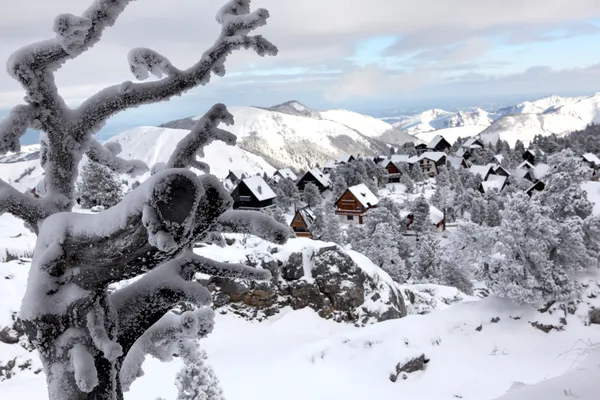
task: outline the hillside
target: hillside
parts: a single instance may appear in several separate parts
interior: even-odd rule
[[[139,127],[120,134],[108,140],[108,142],[118,142],[122,148],[121,157],[128,159],[138,159],[143,161],[151,167],[158,162],[166,162],[179,142],[188,132],[187,130],[150,127]],[[260,157],[243,150],[237,146],[228,146],[222,142],[215,141],[205,148],[205,157],[199,159],[211,166],[211,173],[220,178],[225,178],[230,170],[242,170],[249,174],[260,173],[272,174],[275,169]]]
[[[237,107],[229,108],[235,119],[235,125],[226,128],[238,137],[238,146],[246,151],[260,156],[270,164],[276,167],[295,167],[299,169],[306,169],[317,164],[321,165],[345,153],[371,155],[387,153],[387,146],[382,142],[362,133],[354,127],[318,117],[306,107],[294,101],[275,108],[277,110],[252,107]],[[182,129],[190,129],[199,117],[192,117],[163,124],[162,127]],[[361,121],[358,125],[365,126]],[[351,120],[348,124],[354,124]]]

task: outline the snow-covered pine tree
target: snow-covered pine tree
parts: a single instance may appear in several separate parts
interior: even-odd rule
[[[343,176],[339,174],[333,174],[332,194],[332,198],[337,199],[342,196],[349,186]]]
[[[440,283],[442,275],[441,266],[441,259],[439,255],[439,243],[430,232],[428,232],[420,237],[415,249],[413,260],[413,272],[411,276],[412,281],[425,283]]]
[[[299,206],[301,199],[300,193],[296,185],[292,180],[288,179],[282,179],[275,183],[272,187],[277,196],[274,201],[281,209],[289,212],[290,208]]]
[[[206,352],[200,348],[198,342],[187,343],[183,342],[178,344],[179,355],[183,361],[184,365],[176,377],[176,384],[178,391],[177,400],[224,400],[225,398],[218,379],[212,368],[207,361]]]
[[[277,243],[284,243],[289,236],[289,228],[258,212],[231,210],[232,200],[217,178],[210,174],[208,166],[196,159],[210,142],[218,140],[234,146],[236,137],[217,126],[233,124],[233,117],[222,104],[214,105],[179,143],[167,163],[153,166],[152,176],[110,209],[96,215],[74,214],[75,184],[83,155],[120,173],[143,173],[149,168],[140,161],[128,161],[118,157],[120,146],[114,143],[101,144],[93,136],[109,118],[131,108],[168,100],[198,86],[208,84],[212,74],[223,75],[226,56],[241,48],[254,50],[258,55],[275,55],[278,49],[261,35],[251,35],[252,31],[266,24],[269,14],[265,9],[250,10],[249,0],[230,0],[220,9],[216,19],[222,28],[214,44],[189,68],[177,68],[164,56],[150,49],[137,47],[128,54],[129,67],[138,81],[153,75],[158,79],[150,82],[124,82],[105,89],[70,110],[56,87],[55,73],[66,62],[76,58],[99,42],[105,30],[116,22],[131,0],[95,0],[80,16],[61,14],[54,21],[54,37],[22,48],[12,55],[7,64],[7,71],[25,90],[25,104],[15,106],[0,123],[0,154],[20,150],[20,139],[29,127],[41,132],[40,162],[44,170],[45,197],[39,199],[20,192],[0,180],[0,213],[8,212],[25,221],[39,235],[20,314],[25,332],[36,348],[45,370],[50,400],[78,399],[120,400],[132,381],[142,375],[141,365],[146,354],[150,354],[165,361],[170,360],[177,344],[206,336],[212,329],[214,313],[208,306],[212,300],[209,290],[192,280],[196,272],[223,277],[250,279],[270,279],[269,272],[242,265],[221,263],[195,254],[189,248],[211,231],[252,233]],[[179,315],[169,312],[179,302],[189,302],[201,308]],[[109,284],[140,277],[133,283],[109,294]],[[190,166],[206,172],[201,177],[189,171]]]
[[[484,221],[487,226],[491,227],[495,227],[500,225],[501,221],[501,217],[498,196],[495,190],[491,190],[484,194],[484,199],[486,204],[485,211],[485,216]]]
[[[579,295],[580,287],[572,277],[585,268],[597,268],[598,264],[597,260],[590,256],[586,250],[581,227],[568,220],[561,222],[552,219],[551,209],[540,204],[538,200],[529,198],[526,193],[518,192],[510,199],[503,213],[503,220],[497,232],[493,254],[483,271],[483,275],[489,288],[499,295],[527,304],[538,305],[548,301],[558,301],[572,299]]]
[[[417,241],[423,235],[425,235],[433,229],[430,217],[430,206],[426,198],[422,195],[414,200],[411,208],[411,212],[413,216],[413,220],[412,229],[417,235]]]
[[[427,177],[421,167],[417,164],[414,164],[410,171],[410,175],[413,181],[419,183],[417,182],[421,182],[426,181]]]
[[[323,198],[317,186],[310,182],[305,185],[304,190],[302,194],[302,199],[309,207],[314,208],[323,202]]]
[[[107,167],[93,161],[89,161],[83,168],[80,182],[77,186],[77,196],[80,201],[80,205],[85,208],[91,208],[99,205],[108,208],[114,206],[122,200],[123,196],[123,189],[114,172]]]

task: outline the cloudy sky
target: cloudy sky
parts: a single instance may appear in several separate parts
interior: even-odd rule
[[[250,52],[238,52],[227,63],[228,75],[171,102],[142,108],[119,116],[109,124],[108,131],[144,124],[153,124],[202,112],[215,101],[232,105],[269,105],[295,99],[315,108],[345,107],[361,111],[414,107],[443,107],[453,104],[500,101],[504,99],[525,99],[548,94],[579,95],[600,91],[600,0],[315,0],[254,0],[252,6],[269,8],[272,17],[261,32],[279,47],[280,53],[276,58],[261,58]],[[126,59],[128,50],[135,47],[150,47],[165,55],[179,68],[190,66],[215,39],[219,28],[213,16],[224,1],[216,0],[140,0],[132,2],[96,47],[63,67],[56,76],[60,92],[73,106],[105,86],[131,79]],[[30,42],[51,37],[53,16],[67,12],[79,15],[91,0],[18,0],[3,8],[0,18],[0,59],[5,60],[15,49]],[[23,94],[18,84],[5,74],[0,74],[0,114],[21,100]]]

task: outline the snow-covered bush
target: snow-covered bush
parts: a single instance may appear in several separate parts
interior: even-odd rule
[[[123,197],[122,185],[117,179],[116,175],[108,168],[98,163],[91,161],[83,167],[81,179],[77,189],[77,195],[81,206],[85,208],[91,208],[95,206],[102,206],[106,209],[115,205],[121,201]]]
[[[179,354],[183,361],[184,365],[176,377],[176,385],[178,389],[178,393],[177,400],[224,400],[224,396],[218,379],[212,368],[207,361],[206,352],[200,348],[197,343],[181,343],[179,347]]]

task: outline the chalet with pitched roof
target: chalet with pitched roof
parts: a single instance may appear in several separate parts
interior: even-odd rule
[[[354,223],[363,224],[367,213],[370,209],[376,207],[379,202],[379,200],[370,190],[365,184],[360,184],[348,188],[336,202],[336,214],[341,216],[346,223]]]
[[[439,171],[439,168],[446,165],[446,154],[442,152],[425,152],[418,157],[415,161],[414,164],[418,165],[428,176],[433,177],[437,175]]]
[[[446,223],[444,213],[436,207],[429,205],[429,218],[433,226],[437,229],[445,230]],[[400,214],[400,217],[406,221],[406,226],[409,231],[411,230],[414,222],[414,215],[410,212],[405,212]]]
[[[295,233],[297,237],[302,237],[313,238],[312,229],[314,222],[315,216],[311,209],[307,207],[300,209],[296,210],[295,215],[290,225],[292,229]]]
[[[449,165],[456,169],[460,169],[463,168],[465,169],[470,168],[469,167],[466,161],[463,157],[457,156],[447,156],[446,158]]]
[[[428,150],[428,144],[424,143],[420,143],[422,144],[415,145],[415,148],[417,152],[418,155],[422,154]]]
[[[532,196],[535,191],[543,191],[545,188],[545,183],[539,180],[526,190],[526,193],[530,196]]]
[[[600,175],[600,158],[598,158],[595,154],[591,153],[587,153],[582,156],[582,160],[583,164],[591,169],[591,179],[593,180],[597,180],[599,175]]]
[[[477,149],[481,149],[485,147],[484,143],[481,140],[477,138],[470,138],[462,144],[463,148],[472,150]]]
[[[296,182],[298,179],[297,175],[290,169],[288,168],[284,168],[286,169],[281,169],[276,171],[273,177],[274,182],[278,182],[283,179],[288,179],[294,182]]]
[[[508,179],[506,176],[498,175],[489,175],[487,180],[480,183],[479,187],[479,191],[484,194],[488,192],[493,190],[499,193],[506,187]]]
[[[273,201],[277,196],[264,180],[261,176],[255,176],[254,177],[242,179],[231,193],[231,196],[234,200],[233,209],[250,210],[259,210],[271,207],[273,206]]]
[[[331,185],[331,182],[328,175],[325,174],[317,168],[313,168],[305,173],[298,181],[296,184],[299,191],[303,191],[306,184],[310,182],[316,185],[319,189],[322,192],[329,189]]]
[[[385,159],[378,164],[387,171],[387,183],[395,183],[399,182],[402,175],[402,172],[398,166],[390,159]]]
[[[531,164],[535,164],[535,154],[532,150],[528,149],[523,153],[522,157],[524,160]]]
[[[469,168],[469,172],[474,175],[479,175],[483,181],[486,181],[490,175],[495,175],[495,172],[492,165],[490,164],[484,166],[482,165],[473,165]]]
[[[442,136],[440,135],[436,135],[429,143],[427,146],[428,151],[443,152],[451,148],[451,144]]]
[[[344,164],[349,163],[355,160],[356,158],[352,155],[351,155],[346,154],[342,155],[337,159],[335,163],[338,164]]]
[[[226,178],[228,180],[234,185],[238,183],[243,179],[247,178],[247,174],[240,170],[229,170],[229,173]]]
[[[505,177],[509,177],[510,176],[510,172],[501,165],[496,164],[492,166],[493,170],[496,175],[500,175]]]

